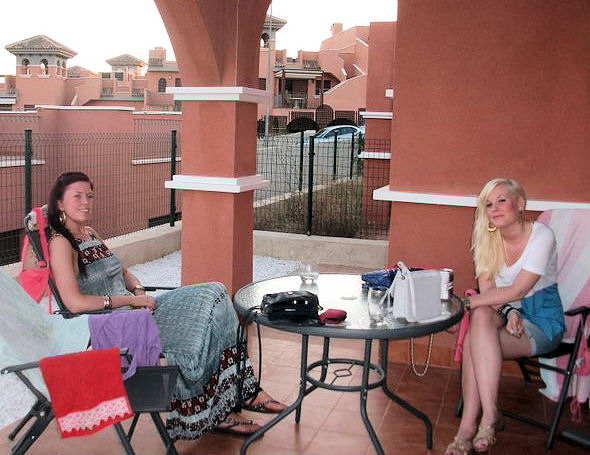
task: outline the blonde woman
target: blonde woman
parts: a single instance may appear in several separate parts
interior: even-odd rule
[[[464,342],[462,374],[462,388],[464,408],[460,425],[454,440],[446,449],[445,455],[466,455],[472,452],[485,453],[496,441],[495,432],[501,429],[497,400],[502,360],[542,354],[555,349],[560,343],[564,329],[563,311],[556,284],[557,262],[555,238],[551,229],[540,223],[525,219],[526,195],[521,186],[512,179],[495,179],[485,184],[479,196],[472,237],[472,248],[477,281],[480,293],[464,301],[465,309],[471,311],[470,328]]]

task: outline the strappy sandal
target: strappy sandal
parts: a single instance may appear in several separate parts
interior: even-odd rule
[[[269,397],[269,398],[257,404],[253,404],[257,397],[260,392],[264,392],[262,388],[258,387],[253,397],[250,398],[247,402],[243,404],[242,409],[261,413],[272,414],[276,414],[282,412],[286,407],[285,405]],[[278,407],[273,409],[267,405],[274,404],[278,405]]]
[[[226,420],[219,424],[216,428],[217,431],[239,436],[248,436],[252,434],[262,427],[257,424],[251,420],[237,420],[233,418],[229,417]],[[243,428],[246,430],[239,430],[239,428]],[[247,429],[247,427],[254,427],[253,428]]]
[[[471,455],[473,448],[471,440],[467,439],[461,439],[456,435],[453,442],[448,445],[444,453],[446,455]]]
[[[504,430],[504,425],[502,421],[498,420],[493,424],[485,427],[479,426],[478,430],[473,440],[473,450],[477,453],[487,453],[492,446],[496,444],[497,441],[496,436],[496,432]]]

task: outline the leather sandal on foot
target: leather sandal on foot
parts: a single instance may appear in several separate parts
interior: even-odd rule
[[[471,440],[467,439],[461,439],[455,435],[454,441],[448,445],[444,453],[446,455],[471,455],[473,447],[472,446]]]
[[[495,436],[497,431],[501,431],[504,429],[504,425],[501,421],[497,421],[493,424],[485,427],[480,426],[473,440],[473,448],[476,453],[487,453],[489,450],[497,441]]]
[[[252,434],[262,427],[251,420],[236,420],[230,417],[229,416],[226,420],[219,424],[216,428],[217,431],[239,436],[248,436]]]
[[[276,414],[282,412],[287,406],[273,399],[269,395],[268,399],[262,401],[262,402],[255,404],[254,403],[260,392],[264,392],[262,388],[257,388],[255,395],[245,402],[242,407],[243,409],[255,412],[270,414]],[[270,407],[267,405],[277,405],[274,407]]]
[[[273,399],[269,398],[269,399],[263,401],[257,404],[244,404],[243,409],[255,412],[271,414],[276,414],[282,412],[286,407],[279,402]],[[267,405],[274,404],[279,405],[278,408],[271,408]]]

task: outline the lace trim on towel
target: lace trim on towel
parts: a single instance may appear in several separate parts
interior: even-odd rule
[[[102,402],[93,408],[86,410],[73,412],[65,415],[57,419],[62,432],[85,431],[93,430],[96,426],[104,426],[114,419],[118,420],[129,417],[132,415],[128,400],[123,396]]]

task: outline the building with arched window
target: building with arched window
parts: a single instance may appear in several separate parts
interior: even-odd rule
[[[78,67],[70,71],[65,63],[77,53],[43,34],[5,46],[6,50],[17,56],[15,90],[11,91],[10,101],[0,102],[0,110],[21,110],[34,105],[125,106],[144,111],[180,111],[181,102],[175,102],[172,95],[166,92],[169,87],[182,87],[182,79],[177,63],[166,58],[166,49],[159,47],[149,50],[148,64],[128,53],[106,60],[111,67],[110,71],[97,73]],[[323,41],[318,52],[299,51],[296,58],[288,57],[286,51],[275,49],[276,33],[287,23],[284,19],[267,15],[261,35],[258,88],[270,92],[270,105],[261,104],[258,108],[258,120],[264,119],[267,113],[273,117],[273,131],[280,131],[293,119],[301,116],[315,118],[317,108],[326,103],[335,114],[360,124],[365,121],[359,114],[365,107],[369,28],[365,26],[342,30],[342,24],[333,24],[331,36]],[[0,98],[7,95],[8,87],[0,84]]]
[[[30,75],[30,63],[29,59],[25,58],[23,58],[21,64],[21,69],[20,74]]]

